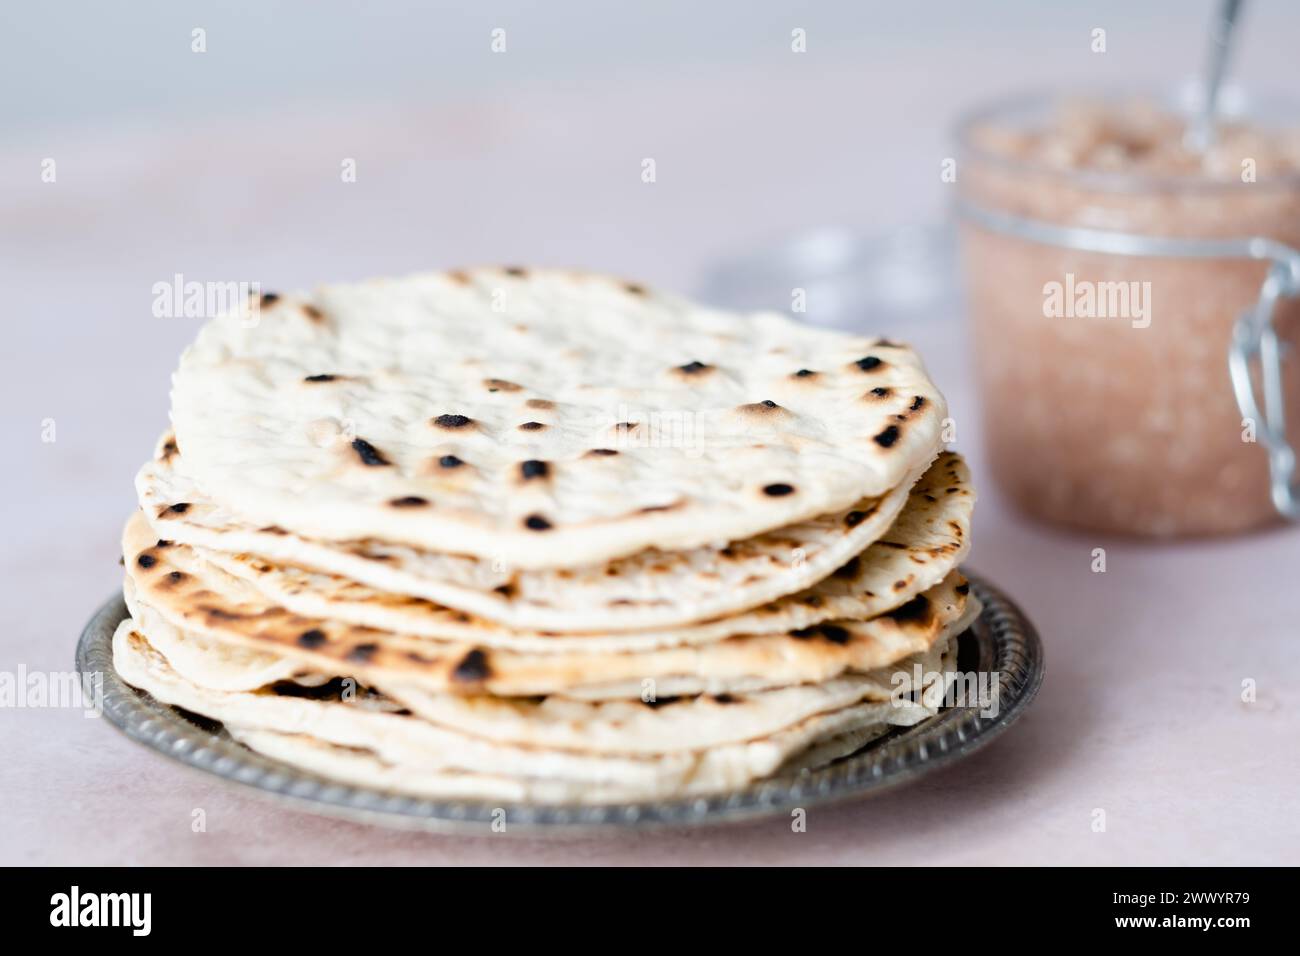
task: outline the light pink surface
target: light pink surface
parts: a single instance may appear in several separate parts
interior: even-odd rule
[[[486,260],[578,264],[690,290],[708,261],[788,230],[836,220],[875,229],[937,217],[947,197],[936,182],[951,91],[925,90],[926,69],[898,63],[894,83],[916,97],[871,99],[870,122],[846,121],[844,101],[818,97],[825,88],[866,89],[874,75],[862,70],[805,77],[764,71],[541,92],[473,106],[343,111],[335,105],[241,125],[35,137],[0,154],[0,270],[7,295],[2,402],[7,456],[0,670],[67,671],[83,621],[117,585],[118,527],[133,504],[131,477],[165,420],[168,374],[196,322],[150,317],[151,285],[178,272],[193,280],[261,280],[265,289]],[[845,807],[812,810],[803,835],[781,819],[743,827],[562,842],[410,835],[316,817],[213,782],[130,743],[104,722],[67,710],[0,709],[0,863],[862,863],[867,864],[1300,862],[1298,634],[1300,533],[1291,528],[1241,539],[1162,546],[1064,535],[1020,521],[983,483],[972,566],[1011,592],[1042,630],[1049,673],[1036,705],[1005,738],[963,764],[899,791]],[[959,346],[931,360],[957,417],[960,447],[983,475],[973,397]],[[642,156],[656,157],[660,181],[646,186],[637,177]],[[58,158],[58,184],[39,182],[42,157]],[[358,159],[358,183],[339,182],[342,158]],[[1091,572],[1093,548],[1107,548],[1107,573]],[[57,442],[41,443],[41,421],[55,419]],[[207,833],[191,832],[192,812],[205,810]],[[1257,701],[1241,702],[1245,679],[1257,682]],[[1095,810],[1106,812],[1106,832],[1094,832]]]

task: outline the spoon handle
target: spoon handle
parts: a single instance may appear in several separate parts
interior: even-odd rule
[[[1242,5],[1242,0],[1221,0],[1215,17],[1211,24],[1208,63],[1205,75],[1204,93],[1201,111],[1189,127],[1186,140],[1188,146],[1199,153],[1204,151],[1213,143],[1219,94],[1226,69],[1235,25]]]

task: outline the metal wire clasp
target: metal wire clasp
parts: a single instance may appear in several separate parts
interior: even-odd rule
[[[1282,349],[1273,320],[1278,300],[1300,295],[1300,252],[1286,244],[1264,237],[1229,239],[1193,239],[1149,236],[1061,225],[1009,215],[959,199],[956,205],[959,216],[985,229],[1028,241],[1091,252],[1138,257],[1181,257],[1207,259],[1247,259],[1272,262],[1255,303],[1236,320],[1228,352],[1228,367],[1237,404],[1244,419],[1256,425],[1256,437],[1268,454],[1272,502],[1279,513],[1290,519],[1300,519],[1300,486],[1296,480],[1296,454],[1286,437],[1282,359]],[[1256,396],[1251,368],[1258,361],[1263,395],[1262,410]]]
[[[1244,419],[1257,424],[1256,436],[1269,455],[1272,500],[1277,510],[1290,519],[1300,518],[1300,491],[1295,478],[1296,455],[1286,436],[1282,352],[1273,319],[1277,303],[1282,298],[1294,297],[1300,290],[1300,253],[1282,246],[1287,256],[1274,259],[1255,303],[1236,320],[1229,349],[1228,366],[1238,406]],[[1262,412],[1256,397],[1251,365],[1256,359],[1259,363],[1263,402]]]

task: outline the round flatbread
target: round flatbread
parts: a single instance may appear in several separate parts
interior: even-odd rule
[[[255,522],[330,541],[372,537],[434,551],[465,554],[523,569],[583,567],[654,548],[679,550],[749,538],[770,530],[854,507],[861,497],[885,495],[937,452],[946,406],[914,352],[900,345],[800,325],[774,313],[742,315],[721,312],[605,277],[567,272],[484,269],[324,287],[311,296],[263,297],[257,311],[215,318],[183,355],[172,386],[172,422],[192,476],[211,497]]]
[[[599,805],[678,796],[700,796],[720,789],[714,780],[704,775],[676,791],[665,785],[651,791],[614,785],[598,785],[554,779],[546,780],[451,770],[437,770],[386,761],[369,749],[336,745],[307,734],[291,734],[229,726],[230,736],[254,751],[318,775],[352,785],[433,799],[491,800],[507,803]],[[776,769],[779,774],[816,769],[849,755],[896,728],[896,723],[867,723],[817,742]],[[865,710],[861,716],[869,719],[870,713]],[[508,816],[500,817],[508,825]]]
[[[126,596],[134,616],[148,627],[155,616],[184,631],[296,660],[327,674],[354,674],[370,683],[409,683],[444,692],[512,696],[558,693],[591,684],[653,680],[684,675],[708,679],[761,678],[774,684],[822,681],[846,672],[871,670],[932,645],[964,613],[969,587],[956,570],[937,585],[886,614],[862,621],[840,620],[777,634],[742,635],[698,646],[671,647],[635,653],[583,652],[536,654],[489,648],[466,642],[449,642],[295,614],[275,604],[246,582],[197,561],[187,546],[156,541],[147,522],[137,511],[124,530],[123,551],[127,574]]]
[[[773,621],[753,632],[780,628],[783,616],[796,628],[838,616],[865,617],[879,613],[936,583],[966,552],[974,494],[965,462],[955,453],[942,453],[914,485],[907,481],[880,499],[862,499],[852,511],[826,516],[720,548],[705,547],[683,552],[647,552],[587,569],[507,572],[491,563],[373,541],[329,542],[309,540],[276,528],[255,528],[207,500],[186,473],[173,439],[165,435],[154,460],[142,469],[137,480],[142,509],[160,538],[194,546],[205,560],[256,584],[265,594],[301,614],[338,617],[360,624],[523,649],[541,649],[537,634],[643,631],[609,647],[629,648],[710,640],[745,630],[757,615]],[[775,600],[779,607],[763,609],[732,629],[727,619]],[[855,566],[846,564],[884,534],[888,546],[875,547]],[[795,603],[787,597],[802,589],[819,591],[818,598],[804,592]],[[852,595],[867,597],[869,607],[853,607]],[[819,597],[832,599],[819,610]]]
[[[886,702],[912,692],[917,673],[930,678],[939,673],[950,639],[943,639],[927,650],[866,674],[850,674],[819,683],[794,685],[750,692],[658,697],[650,702],[639,698],[591,701],[556,695],[539,698],[505,698],[438,694],[416,687],[395,684],[381,688],[384,694],[430,722],[482,738],[504,742],[579,751],[622,753],[662,753],[704,749],[766,736],[818,713],[830,712],[865,701]]]
[[[767,736],[811,716],[867,701],[884,702],[908,697],[933,681],[953,640],[945,637],[926,650],[869,673],[848,675],[818,684],[805,684],[746,693],[600,701],[582,701],[557,695],[525,698],[439,694],[415,686],[394,684],[371,688],[391,703],[390,713],[406,709],[433,724],[484,740],[580,752],[627,754],[648,754],[698,750]],[[343,690],[339,681],[304,672],[298,662],[203,638],[157,624],[147,629],[147,643],[165,658],[174,672],[196,687],[217,691],[268,691],[331,700]],[[353,681],[353,694],[364,693]],[[132,627],[144,631],[138,620]]]
[[[198,686],[179,674],[151,644],[137,622],[123,621],[113,639],[114,667],[128,683],[148,692],[156,699],[224,723],[237,734],[242,730],[267,731],[285,735],[305,734],[334,745],[370,751],[389,764],[427,771],[459,771],[513,778],[557,781],[606,787],[623,796],[660,797],[734,788],[777,771],[787,759],[823,742],[861,728],[885,724],[908,725],[928,717],[933,711],[905,700],[858,704],[809,717],[772,735],[696,752],[636,755],[587,754],[486,741],[437,727],[412,714],[362,702],[282,695],[274,692],[217,691]]]
[[[936,584],[967,554],[973,497],[965,464],[955,455],[942,455],[913,488],[906,504],[885,535],[813,586],[740,613],[675,627],[633,631],[570,633],[516,629],[422,599],[414,600],[344,578],[272,562],[254,554],[228,554],[195,547],[198,558],[250,583],[271,600],[296,613],[440,639],[467,641],[489,647],[543,653],[567,651],[639,651],[660,647],[706,643],[738,634],[765,634],[804,628],[839,618],[868,619],[901,605]],[[680,583],[686,600],[704,584],[687,574]],[[584,595],[580,585],[557,596],[579,605]],[[595,588],[609,576],[595,576],[589,583]],[[522,578],[557,572],[527,572]]]

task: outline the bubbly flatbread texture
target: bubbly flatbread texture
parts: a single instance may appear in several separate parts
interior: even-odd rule
[[[372,538],[434,551],[464,554],[522,569],[583,567],[653,548],[679,550],[734,541],[852,507],[862,498],[885,495],[937,452],[946,406],[915,353],[903,346],[799,325],[777,314],[728,314],[605,277],[568,272],[484,269],[324,287],[312,295],[265,298],[256,314],[224,316],[208,324],[182,358],[172,390],[172,420],[186,463],[201,489],[254,522],[330,541]]]

